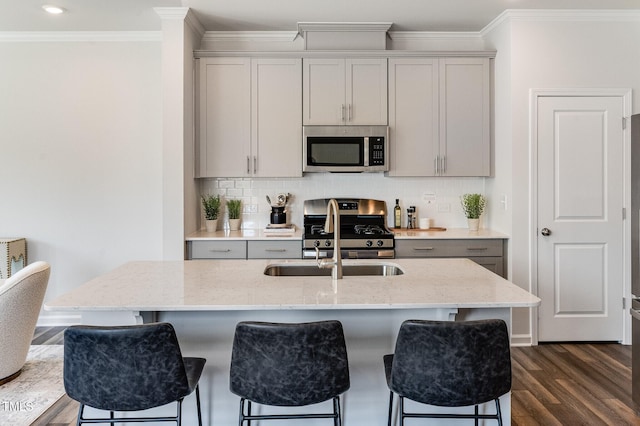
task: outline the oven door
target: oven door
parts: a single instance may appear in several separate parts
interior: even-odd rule
[[[341,249],[341,259],[391,259],[395,258],[395,253],[394,249]],[[316,253],[315,249],[303,249],[303,259],[316,259]],[[319,249],[319,258],[333,258],[333,249]]]

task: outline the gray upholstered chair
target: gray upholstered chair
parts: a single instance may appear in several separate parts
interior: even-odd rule
[[[387,382],[390,392],[388,425],[391,425],[394,393],[399,395],[398,413],[400,417],[399,426],[404,425],[404,418],[462,418],[475,419],[477,425],[479,419],[495,419],[502,425],[499,397],[511,390],[511,362],[508,330],[504,321],[497,319],[460,322],[413,320],[406,321],[400,326],[394,354],[383,357]],[[474,406],[474,414],[453,414],[405,412],[404,398],[421,403],[443,407],[453,407]],[[479,414],[478,405],[494,400],[497,414]]]
[[[50,265],[45,262],[39,261],[28,265],[11,276],[0,287],[0,384],[8,382],[18,376],[25,363],[47,287],[50,274]]]
[[[66,329],[64,336],[64,387],[69,397],[80,402],[77,423],[105,423],[174,421],[181,425],[183,399],[195,390],[198,419],[198,424],[202,425],[199,391],[198,385],[206,360],[202,358],[183,358],[173,326],[167,322],[140,325],[103,327],[93,326],[73,326]],[[177,416],[136,417],[128,416],[115,419],[115,412],[133,412],[157,407],[177,401]],[[84,406],[110,411],[110,418],[84,418]]]
[[[338,320],[304,323],[280,323],[242,322],[237,325],[232,350],[232,357],[230,371],[230,391],[241,397],[240,406],[239,425],[250,424],[252,420],[287,419],[332,418],[335,426],[341,425],[340,395],[348,390],[350,386],[347,354],[342,325]],[[251,402],[266,405],[284,407],[297,407],[320,403],[333,400],[333,412],[298,414],[253,415],[251,411]]]

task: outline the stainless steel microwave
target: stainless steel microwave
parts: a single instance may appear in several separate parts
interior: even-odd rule
[[[389,170],[389,126],[303,126],[303,172],[376,172]]]

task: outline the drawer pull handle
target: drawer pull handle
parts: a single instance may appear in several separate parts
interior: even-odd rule
[[[215,253],[226,253],[231,252],[231,249],[211,249],[208,251]]]
[[[268,248],[264,250],[267,252],[285,252],[288,250],[284,249]]]
[[[431,247],[414,247],[413,249],[417,251],[427,251],[432,250],[435,248]]]
[[[467,250],[472,250],[479,251],[486,250],[489,248],[485,247],[467,247]]]

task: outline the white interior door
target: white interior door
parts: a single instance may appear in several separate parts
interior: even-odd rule
[[[621,341],[623,333],[623,264],[624,138],[622,122],[624,107],[623,96],[540,96],[537,103],[537,282],[538,294],[542,301],[539,310],[538,341]]]

